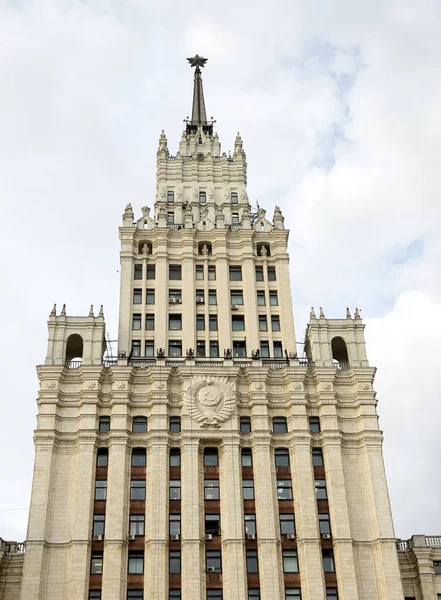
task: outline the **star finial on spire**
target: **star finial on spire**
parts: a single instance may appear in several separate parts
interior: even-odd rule
[[[190,64],[191,67],[204,67],[208,59],[202,57],[197,54],[193,57],[187,58],[187,60]]]

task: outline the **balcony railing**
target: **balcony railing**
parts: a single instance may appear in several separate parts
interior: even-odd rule
[[[441,536],[416,536],[406,540],[397,540],[396,544],[398,552],[403,552],[411,550],[413,546],[420,547],[424,545],[427,547],[436,548],[441,548]]]
[[[310,367],[314,367],[315,365],[314,361],[312,361],[306,358],[300,358],[298,359],[299,363],[299,366],[307,368]]]
[[[6,541],[0,538],[0,551],[1,551],[8,555],[21,555],[25,553],[25,542]]]
[[[334,368],[338,370],[347,370],[351,368],[349,362],[337,362],[335,363],[334,364]]]

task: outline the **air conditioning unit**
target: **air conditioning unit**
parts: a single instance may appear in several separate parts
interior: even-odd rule
[[[103,535],[94,535],[93,537],[93,541],[103,541]]]
[[[256,534],[247,534],[247,536],[246,536],[248,540],[255,540],[256,538]]]
[[[182,303],[182,299],[180,298],[178,298],[174,301],[177,303]]]
[[[213,535],[211,534],[205,534],[204,536],[204,540],[207,541],[211,541],[213,539]]]
[[[325,534],[322,534],[322,538],[325,539],[331,539],[331,534],[327,533],[323,533]]]
[[[206,570],[207,573],[215,573],[215,567],[207,567]]]
[[[238,310],[238,306],[233,304],[232,306],[231,304],[231,310],[234,311]]]
[[[203,304],[204,302],[204,298],[202,297],[196,297],[196,303]]]
[[[128,537],[128,541],[130,542],[135,541],[136,537],[135,535],[131,534],[129,534]]]
[[[169,536],[172,541],[178,541],[180,539],[180,535],[178,534],[173,534]]]
[[[296,535],[291,533],[289,534],[287,534],[287,539],[290,540],[294,540],[296,537]]]
[[[169,299],[169,304],[173,304],[176,303],[176,299],[171,297]]]

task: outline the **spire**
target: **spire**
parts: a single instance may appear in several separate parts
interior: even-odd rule
[[[198,127],[202,126],[204,132],[207,133],[212,134],[213,124],[208,122],[206,112],[203,87],[200,67],[204,68],[207,59],[196,54],[195,56],[187,59],[191,67],[196,67],[194,77],[193,103],[192,108],[192,114],[191,119],[187,119],[187,128],[186,126],[187,133],[196,132]]]

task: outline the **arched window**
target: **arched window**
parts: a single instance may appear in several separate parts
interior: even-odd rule
[[[333,360],[336,361],[340,364],[345,363],[349,363],[347,348],[345,341],[340,336],[333,338],[331,342],[332,354]]]
[[[133,418],[132,425],[132,431],[135,433],[143,433],[147,432],[147,417],[143,416],[138,416]]]
[[[81,365],[83,356],[83,341],[82,337],[78,334],[73,334],[68,337],[67,342],[66,349],[65,364],[70,368],[75,368]]]

